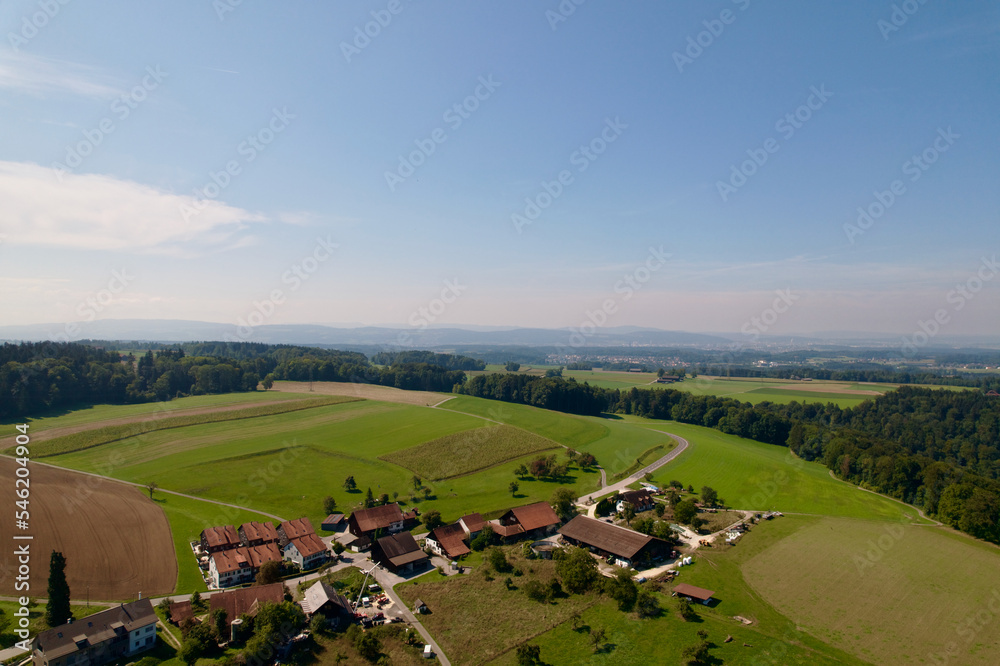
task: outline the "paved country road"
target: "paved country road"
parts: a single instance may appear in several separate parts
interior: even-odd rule
[[[584,506],[587,502],[625,489],[629,485],[642,478],[647,473],[652,472],[668,463],[682,453],[688,447],[689,443],[686,439],[668,432],[655,430],[657,432],[667,435],[675,440],[679,445],[666,455],[621,481],[609,486],[604,486],[602,489],[581,497],[576,502],[578,506]],[[606,484],[606,476],[602,468],[602,485]]]

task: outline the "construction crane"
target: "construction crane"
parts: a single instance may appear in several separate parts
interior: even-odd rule
[[[364,595],[367,589],[367,583],[368,577],[380,566],[377,564],[373,564],[373,567],[366,572],[363,581],[359,594],[354,604],[355,610],[356,610],[361,601],[362,596]]]

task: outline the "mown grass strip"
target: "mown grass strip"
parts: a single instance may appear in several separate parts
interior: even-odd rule
[[[83,450],[155,431],[219,422],[261,417],[362,400],[361,398],[342,396],[325,396],[323,397],[258,406],[245,409],[221,412],[213,412],[137,422],[94,429],[57,438],[34,445],[32,451],[33,458],[44,458]]]
[[[611,478],[612,481],[619,481],[642,469],[656,460],[666,453],[666,445],[661,444],[648,449],[639,456],[633,464],[624,470],[615,474]]]
[[[423,478],[431,480],[445,480],[483,470],[529,454],[556,448],[556,443],[539,435],[506,425],[473,429],[439,438],[420,445],[381,456],[380,459],[403,467],[412,471]]]

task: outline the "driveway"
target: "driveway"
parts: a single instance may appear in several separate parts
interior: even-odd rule
[[[643,478],[645,474],[653,472],[668,463],[682,453],[689,445],[687,440],[679,436],[663,431],[655,430],[658,432],[667,435],[675,440],[679,444],[666,455],[623,480],[577,499],[576,504],[581,507],[587,507],[601,497],[622,491],[627,488],[630,484]],[[602,483],[604,476],[602,474]]]

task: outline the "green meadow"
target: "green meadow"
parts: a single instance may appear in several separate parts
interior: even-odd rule
[[[924,522],[913,508],[874,494],[861,491],[851,485],[831,477],[827,468],[820,463],[804,461],[792,455],[787,448],[766,444],[721,433],[713,429],[674,422],[633,419],[637,422],[658,424],[657,428],[676,434],[688,440],[691,445],[673,461],[654,473],[654,482],[663,485],[674,479],[698,489],[705,485],[714,488],[729,506],[740,509],[851,517],[893,521]]]

